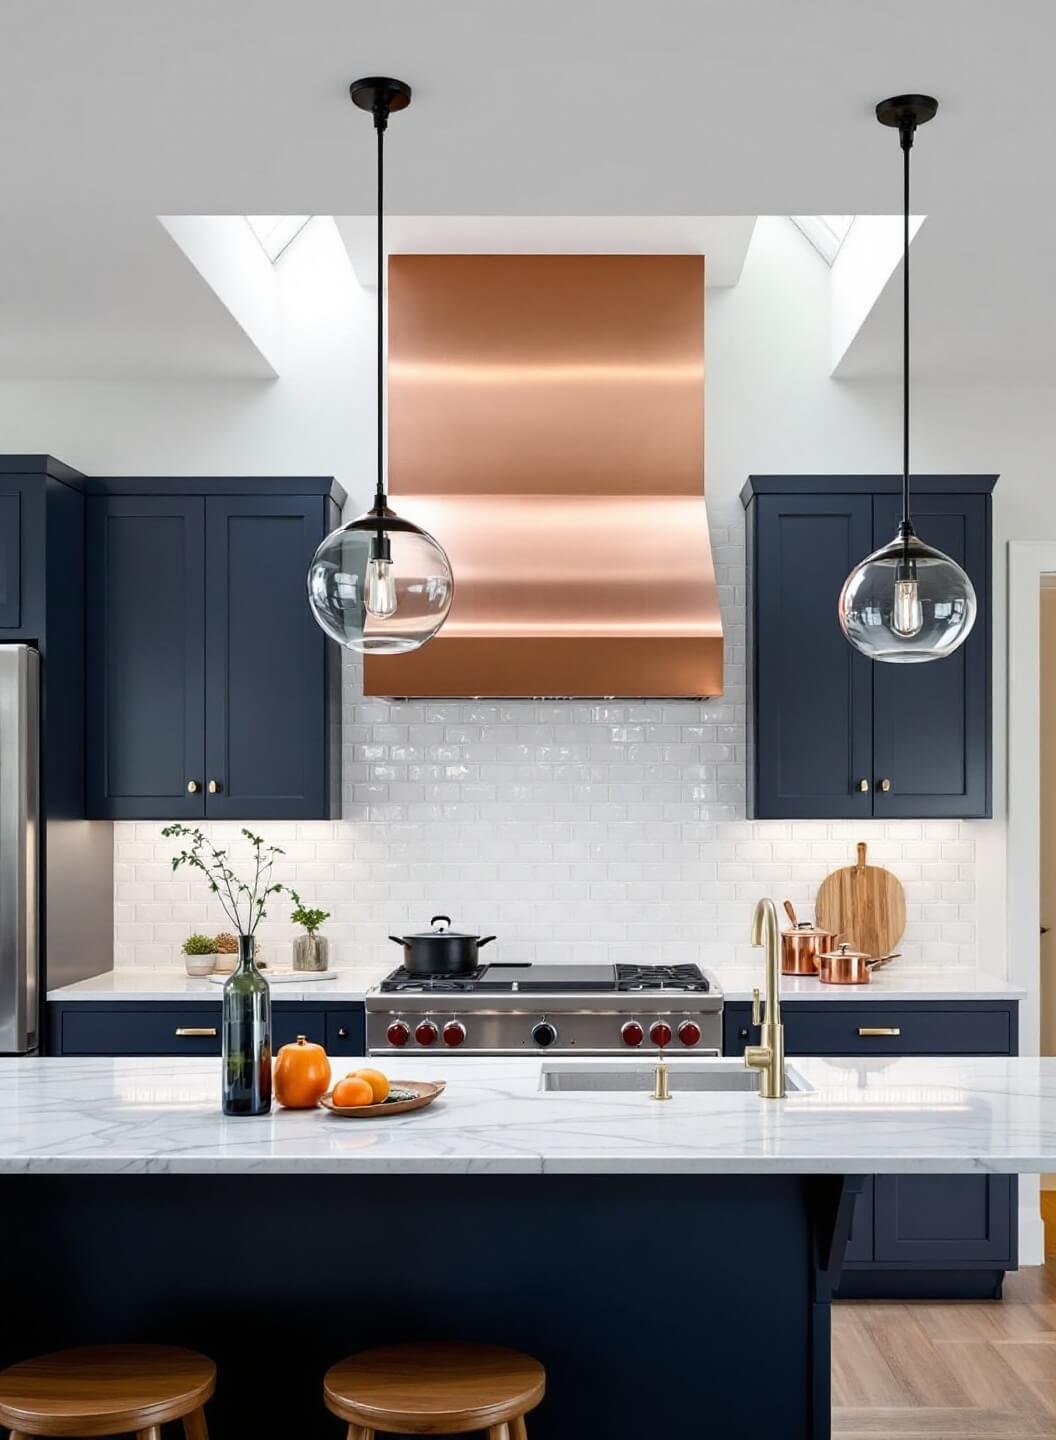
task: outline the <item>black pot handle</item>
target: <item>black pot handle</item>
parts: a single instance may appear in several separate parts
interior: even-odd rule
[[[407,942],[402,937],[398,937],[390,934],[388,937],[391,941],[405,947]]]
[[[448,929],[451,925],[452,921],[450,916],[444,915],[434,915],[430,920],[430,927],[436,927],[436,922],[441,920],[446,921]]]
[[[495,935],[492,935],[481,938],[478,942],[478,949],[489,943],[497,938]]]

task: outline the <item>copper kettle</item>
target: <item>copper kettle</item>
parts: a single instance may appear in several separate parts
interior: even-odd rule
[[[835,934],[812,925],[808,922],[799,922],[790,900],[784,900],[784,909],[790,920],[792,928],[782,932],[782,973],[788,975],[814,975],[818,973],[820,956],[825,952],[833,950],[839,937]]]

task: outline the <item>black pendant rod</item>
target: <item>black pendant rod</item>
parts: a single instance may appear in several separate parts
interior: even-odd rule
[[[904,161],[903,248],[904,252],[903,321],[903,458],[901,535],[906,536],[913,533],[909,515],[910,507],[910,153],[917,121],[910,119],[900,124],[900,140]]]
[[[384,136],[387,125],[389,109],[387,99],[379,94],[372,109],[377,138],[377,408],[377,470],[375,508],[380,512],[386,506],[384,456],[384,197]]]

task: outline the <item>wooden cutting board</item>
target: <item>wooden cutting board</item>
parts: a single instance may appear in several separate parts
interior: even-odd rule
[[[866,864],[866,843],[858,843],[857,848],[857,864],[834,871],[823,880],[816,898],[816,924],[839,935],[853,949],[874,957],[890,954],[896,947],[904,932],[906,923],[905,893],[900,882],[889,870]]]

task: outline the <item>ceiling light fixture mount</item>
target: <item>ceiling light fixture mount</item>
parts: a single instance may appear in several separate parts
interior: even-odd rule
[[[332,639],[359,653],[396,654],[417,649],[439,631],[449,611],[453,594],[453,579],[447,554],[433,536],[390,510],[386,491],[384,441],[385,361],[384,138],[390,115],[409,107],[412,87],[396,78],[374,76],[352,82],[348,90],[355,106],[372,114],[377,140],[377,463],[374,504],[370,510],[327,536],[314,556],[307,575],[308,602],[318,624]]]
[[[902,356],[903,452],[901,519],[894,540],[865,558],[849,575],[840,592],[838,613],[842,631],[851,644],[871,659],[890,663],[921,663],[949,656],[967,639],[976,618],[977,602],[971,579],[952,558],[922,542],[915,533],[910,514],[910,158],[917,128],[935,118],[939,103],[931,96],[909,94],[885,99],[875,106],[878,123],[898,130],[903,157],[903,352]]]

